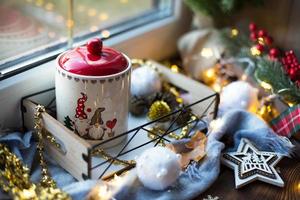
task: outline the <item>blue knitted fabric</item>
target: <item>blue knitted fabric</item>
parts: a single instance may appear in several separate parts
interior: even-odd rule
[[[234,147],[225,150],[230,151],[236,150],[241,138],[248,138],[259,150],[274,151],[287,155],[293,146],[285,139],[274,134],[272,130],[261,120],[255,116],[245,111],[238,110],[234,110],[226,113],[223,117],[218,120],[218,125],[209,129],[208,141],[206,149],[207,153],[206,157],[199,163],[191,164],[180,176],[174,185],[171,186],[164,191],[153,191],[146,188],[140,183],[136,177],[135,170],[131,171],[128,176],[132,177],[116,196],[117,200],[128,199],[132,200],[155,199],[160,200],[193,199],[208,188],[218,177],[220,170],[220,155],[225,146],[219,140],[225,135],[232,138],[234,142]],[[26,134],[16,133],[12,133],[0,136],[0,142],[6,143],[14,153],[20,157],[32,170],[31,180],[35,182],[39,180],[40,173],[39,166],[33,158],[36,150],[36,145],[32,138],[32,132],[27,132]],[[84,199],[90,189],[95,185],[96,181],[86,181],[78,182],[69,174],[50,159],[47,158],[50,171],[60,188],[69,193],[73,199]],[[8,198],[6,194],[0,193],[0,199]]]

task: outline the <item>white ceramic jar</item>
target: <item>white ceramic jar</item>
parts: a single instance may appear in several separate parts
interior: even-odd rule
[[[92,39],[84,46],[70,50],[57,57],[56,83],[56,95],[57,119],[67,127],[83,138],[89,140],[103,141],[127,131],[129,98],[130,94],[130,86],[131,64],[129,58],[123,54],[107,47],[103,47],[101,39]]]

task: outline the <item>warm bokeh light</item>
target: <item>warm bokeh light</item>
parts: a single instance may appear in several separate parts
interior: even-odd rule
[[[110,32],[107,30],[103,30],[101,33],[101,34],[103,38],[107,38],[110,37]]]
[[[44,1],[42,0],[36,0],[35,3],[36,6],[41,7],[44,3]]]
[[[108,18],[108,14],[106,13],[100,13],[98,16],[99,20],[104,21],[106,21]]]
[[[236,37],[239,33],[240,32],[236,29],[232,29],[231,31],[231,35],[232,37]]]
[[[201,78],[205,84],[209,85],[213,84],[216,80],[217,78],[217,76],[215,68],[210,68],[206,70],[202,73],[202,78]]]
[[[66,23],[67,28],[71,28],[74,27],[74,21],[72,20],[67,20]]]
[[[252,55],[255,56],[259,56],[261,54],[261,50],[260,52],[255,46],[253,48],[252,46],[250,50]]]
[[[216,83],[215,83],[211,86],[214,91],[219,93],[220,91],[221,93],[222,87],[220,84]]]
[[[263,38],[261,37],[258,38],[258,43],[262,45],[266,44],[265,43]]]
[[[263,81],[261,83],[260,81],[260,86],[267,90],[271,90],[272,88],[272,86],[270,84]]]
[[[202,56],[206,58],[209,58],[213,56],[213,52],[211,48],[204,48],[201,50],[201,54],[200,52],[201,56]]]
[[[107,200],[111,199],[112,195],[112,194],[107,185],[102,185],[100,186],[99,187],[98,194],[99,200]]]
[[[170,70],[176,73],[180,72],[179,71],[179,67],[178,66],[173,64],[173,66],[172,64],[170,68],[172,69]]]

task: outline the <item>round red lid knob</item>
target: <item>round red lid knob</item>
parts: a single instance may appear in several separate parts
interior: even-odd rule
[[[87,43],[87,49],[90,54],[96,55],[100,56],[102,52],[102,50],[103,44],[101,39],[97,38],[94,38],[90,40]]]
[[[95,38],[88,41],[87,44],[79,47],[69,50],[63,54],[59,60],[59,64],[63,69],[67,71],[78,75],[95,76],[105,76],[115,74],[127,69],[128,65],[128,62],[125,56],[121,53],[111,48],[103,46],[101,39]]]

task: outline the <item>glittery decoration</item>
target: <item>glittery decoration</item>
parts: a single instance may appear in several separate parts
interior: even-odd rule
[[[160,118],[171,113],[171,109],[169,105],[164,101],[155,101],[150,107],[148,114],[148,118],[151,120],[155,120]],[[164,122],[170,120],[167,118],[163,118],[161,122]]]
[[[151,95],[147,98],[147,100],[150,106],[151,105],[156,101],[160,101],[158,100],[166,102],[170,107],[173,111],[177,106],[178,108],[179,104],[176,100],[176,96],[174,95],[170,92],[159,92],[155,93]]]
[[[51,143],[55,145],[56,147],[60,147],[53,136],[43,131],[42,118],[42,113],[45,112],[45,108],[39,105],[36,107],[36,111],[34,115],[35,128],[38,139],[37,149],[41,168],[41,179],[39,184],[35,184],[30,181],[30,170],[25,166],[23,164],[19,158],[8,149],[5,145],[0,143],[0,186],[2,190],[8,193],[13,199],[20,200],[67,200],[71,199],[68,194],[57,188],[55,182],[50,175],[43,154],[44,146],[42,138],[45,138]]]
[[[247,139],[243,138],[240,143],[237,151],[235,152],[224,153],[222,156],[222,162],[230,168],[234,169],[235,173],[235,183],[237,189],[255,180],[260,180],[280,187],[284,187],[284,183],[279,175],[274,168],[277,163],[282,159],[282,155],[272,152],[268,152],[260,151],[253,146]]]
[[[104,151],[103,149],[98,148],[93,151],[92,152],[92,156],[97,156],[101,157],[106,160],[111,162],[112,161],[113,161],[112,164],[117,165],[129,166],[130,165],[134,165],[137,163],[133,160],[128,160],[130,161],[124,160],[120,160],[122,159],[115,158]]]

